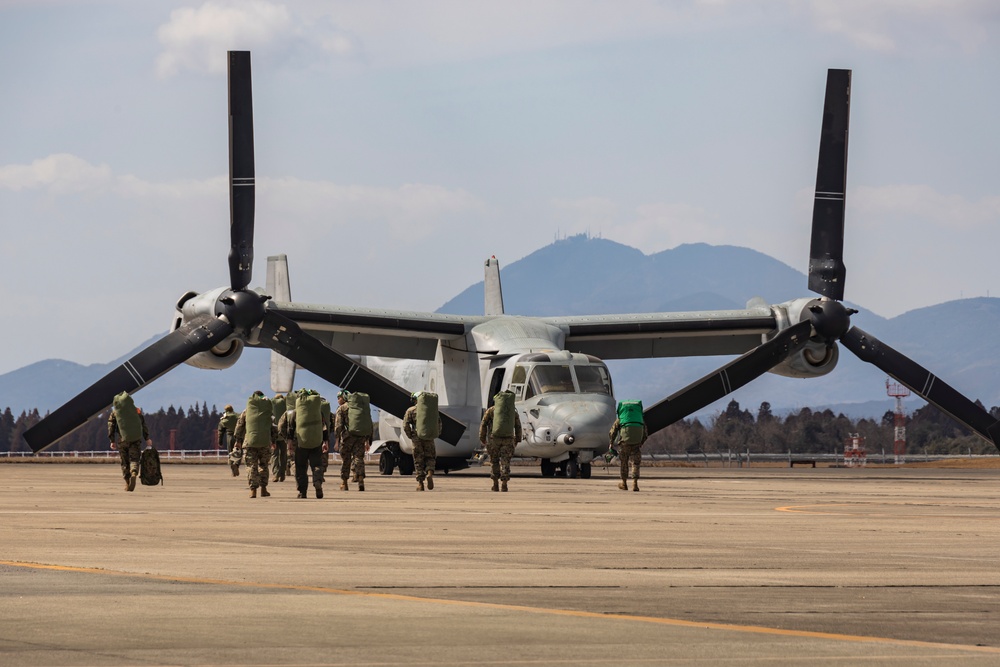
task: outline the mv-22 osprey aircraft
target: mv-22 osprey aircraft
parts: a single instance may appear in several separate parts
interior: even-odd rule
[[[839,343],[995,445],[1000,441],[1000,421],[915,362],[850,323],[855,311],[843,305],[845,270],[843,252],[848,127],[851,71],[828,71],[812,225],[808,288],[819,295],[771,305],[755,298],[742,310],[535,318],[504,315],[497,262],[487,260],[484,315],[463,316],[293,303],[290,294],[287,262],[281,255],[269,259],[266,292],[249,288],[253,263],[254,171],[250,53],[229,52],[230,211],[231,215],[230,284],[204,293],[188,292],[179,299],[171,332],[80,393],[24,434],[33,451],[40,451],[110,406],[113,396],[124,390],[134,392],[182,362],[204,368],[224,370],[236,362],[245,346],[271,348],[273,390],[291,390],[296,364],[346,390],[367,392],[381,412],[379,440],[383,473],[398,465],[402,474],[412,470],[412,446],[399,427],[413,390],[437,392],[445,425],[437,447],[441,468],[463,468],[479,446],[477,429],[483,410],[501,388],[514,391],[525,433],[516,454],[541,458],[543,475],[551,476],[564,463],[569,475],[590,476],[592,460],[608,449],[607,434],[615,415],[612,380],[603,359],[740,354],[735,360],[647,409],[644,416],[650,432],[656,432],[717,400],[768,371],[795,378],[822,376],[837,366]]]

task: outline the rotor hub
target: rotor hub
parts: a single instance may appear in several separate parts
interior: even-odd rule
[[[264,304],[267,298],[255,292],[244,290],[237,291],[227,290],[219,298],[216,304],[216,316],[225,316],[236,330],[246,333],[264,319]]]
[[[850,327],[850,316],[858,311],[845,307],[841,302],[822,297],[808,307],[810,321],[819,338],[828,344],[832,344],[847,332]]]

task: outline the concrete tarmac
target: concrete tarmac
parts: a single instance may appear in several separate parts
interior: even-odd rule
[[[19,665],[895,665],[1000,665],[1000,470],[764,468],[736,469],[644,468],[640,493],[618,491],[616,477],[597,468],[590,480],[542,479],[533,467],[519,470],[508,493],[492,493],[481,469],[436,476],[436,490],[418,494],[412,477],[370,475],[365,493],[338,491],[339,478],[325,485],[326,498],[295,499],[294,482],[270,483],[271,498],[249,499],[245,478],[233,478],[224,465],[164,465],[165,484],[125,493],[117,465],[77,464],[0,464],[0,665]]]

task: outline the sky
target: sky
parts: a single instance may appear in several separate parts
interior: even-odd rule
[[[1000,294],[1000,6],[993,0],[481,0],[227,2],[0,0],[0,278],[6,303],[0,374],[49,358],[104,364],[168,328],[178,296],[228,284],[228,239],[226,50],[252,51],[257,198],[254,285],[264,285],[266,256],[287,253],[294,301],[432,311],[482,277],[483,260],[494,254],[504,267],[563,236],[584,232],[630,245],[650,254],[695,241],[751,247],[805,273],[826,69],[853,69],[845,251],[846,299],[887,317],[953,299]]]

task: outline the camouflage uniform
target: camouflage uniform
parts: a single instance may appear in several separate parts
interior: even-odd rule
[[[348,405],[345,401],[338,408],[335,414],[335,432],[338,450],[342,460],[341,469],[342,489],[346,490],[352,470],[359,485],[359,490],[364,491],[365,465],[365,455],[370,442],[369,437],[351,435],[348,431]]]
[[[218,446],[220,450],[225,442],[228,455],[228,462],[234,477],[239,475],[239,467],[242,456],[242,451],[234,452],[235,439],[234,436],[236,425],[239,419],[239,415],[234,412],[232,406],[227,405],[223,414],[220,419],[218,427]]]
[[[284,442],[280,443],[276,442],[274,448],[271,460],[272,477],[271,481],[276,482],[284,482],[289,460],[287,446]],[[285,411],[286,401],[282,394],[276,394],[272,401],[274,408],[274,423],[277,425],[281,417]]]
[[[240,417],[233,411],[232,406],[227,406],[220,419],[218,427],[218,448],[221,449],[225,443],[227,452],[231,452],[233,448],[234,442],[233,438],[237,421]]]
[[[324,443],[328,436],[324,433],[322,440],[312,443],[296,440],[296,414],[294,410],[289,410],[279,419],[278,429],[282,437],[289,441],[294,442],[295,474],[296,483],[300,498],[306,498],[307,494],[310,470],[312,471],[313,483],[317,498],[323,498],[322,485],[325,479],[321,463],[321,456]]]
[[[417,438],[416,425],[416,414],[417,406],[415,405],[406,410],[403,420],[403,428],[406,435],[411,441],[413,445],[413,451],[414,467],[419,490],[423,490],[423,484],[425,477],[428,481],[428,488],[433,489],[433,483],[432,478],[436,463],[436,451],[434,440],[423,440]],[[443,424],[439,413],[438,418],[438,434],[443,430]]]
[[[641,447],[648,438],[648,429],[643,423],[643,435],[640,443],[636,445],[628,445],[615,441],[620,437],[621,425],[617,418],[609,433],[609,440],[612,446],[617,448],[619,453],[621,482],[619,484],[620,489],[627,490],[628,475],[631,470],[633,481],[633,491],[639,491],[638,480],[640,476],[641,456]]]
[[[123,477],[127,484],[127,490],[132,491],[135,483],[128,484],[133,476],[138,477],[142,444],[149,439],[148,429],[143,416],[140,411],[138,414],[142,428],[143,439],[117,443]],[[115,412],[112,408],[108,422],[108,438],[111,443],[115,443],[120,436]]]
[[[498,490],[497,480],[501,480],[504,491],[510,476],[510,461],[513,455],[516,444],[522,439],[522,429],[519,417],[516,411],[514,413],[515,437],[494,436],[492,432],[493,424],[494,406],[490,406],[484,415],[479,430],[479,441],[486,446],[491,464],[491,478],[494,482],[493,487],[494,491]]]
[[[269,438],[255,440],[246,438],[246,410],[238,418],[234,436],[238,447],[244,450],[245,462],[247,466],[247,479],[251,490],[261,489],[261,496],[270,496],[266,489],[269,477],[268,467],[271,456],[271,446],[273,442],[278,448],[284,448],[284,439],[272,421]]]

